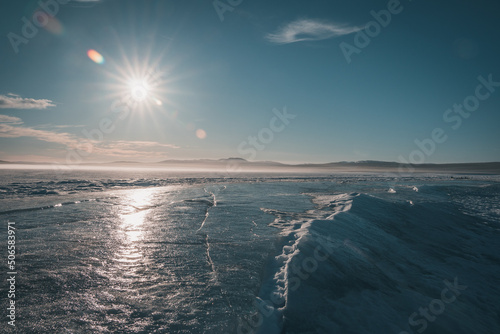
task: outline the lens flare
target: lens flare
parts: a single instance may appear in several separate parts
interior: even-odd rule
[[[87,51],[87,53],[88,57],[93,61],[98,64],[103,64],[105,61],[103,56],[98,52],[95,50],[91,49]]]
[[[49,20],[48,24],[45,27],[46,30],[56,35],[61,35],[64,33],[64,29],[62,25],[59,20],[58,20],[54,17],[50,17]]]
[[[61,23],[57,18],[50,14],[48,14],[42,10],[38,10],[33,13],[32,18],[34,24],[45,29],[50,32],[56,35],[63,35],[64,29]]]
[[[207,135],[205,131],[202,129],[197,129],[196,132],[196,136],[200,139],[205,139]]]

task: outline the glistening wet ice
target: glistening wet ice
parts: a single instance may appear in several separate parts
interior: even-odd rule
[[[445,175],[410,176],[397,179],[382,175],[343,175],[282,177],[271,175],[208,178],[194,175],[167,177],[160,173],[75,171],[55,179],[51,172],[2,170],[0,215],[4,226],[9,220],[17,223],[17,330],[22,332],[125,333],[386,333],[416,332],[435,333],[497,333],[500,329],[498,301],[500,297],[499,281],[500,181],[494,176],[473,176],[458,180]],[[2,228],[0,237],[6,241],[6,228]],[[4,280],[1,287],[3,295],[7,287]],[[3,298],[2,310],[7,307]]]

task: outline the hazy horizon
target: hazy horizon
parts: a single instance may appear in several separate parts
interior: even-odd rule
[[[500,161],[483,161],[461,162],[440,162],[434,163],[430,162],[420,163],[407,163],[396,161],[372,160],[367,160],[345,161],[347,160],[338,161],[316,162],[312,161],[296,162],[290,162],[267,160],[249,160],[237,157],[229,157],[227,158],[203,158],[181,159],[170,159],[151,161],[129,160],[112,160],[92,161],[78,162],[71,164],[61,160],[43,161],[14,161],[0,160],[0,164],[41,164],[78,165],[90,165],[113,164],[141,164],[148,165],[174,163],[216,163],[234,161],[251,164],[275,164],[287,166],[302,165],[314,165],[345,164],[393,164],[419,166],[424,165],[470,165],[493,164],[500,164]]]

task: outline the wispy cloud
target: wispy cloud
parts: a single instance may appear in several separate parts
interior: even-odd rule
[[[165,153],[171,149],[178,149],[179,147],[175,145],[161,143],[150,141],[129,141],[119,140],[117,141],[113,141],[98,143],[94,145],[93,151],[98,155],[109,157],[131,158],[154,157],[160,157],[165,155]]]
[[[115,141],[111,143],[113,143],[114,147],[127,148],[143,148],[141,149],[150,148],[172,148],[176,149],[180,147],[172,144],[166,144],[150,141]]]
[[[81,124],[71,125],[63,125],[45,124],[42,124],[34,126],[34,128],[41,129],[47,129],[45,128],[54,129],[73,128],[81,128],[86,126]]]
[[[83,150],[93,154],[96,157],[123,157],[134,158],[163,156],[167,150],[180,148],[175,145],[162,143],[151,141],[128,141],[124,140],[108,141],[91,141],[66,132],[59,132],[37,129],[30,127],[22,126],[22,119],[5,115],[0,115],[0,138],[9,138],[30,137],[38,140],[61,145],[66,149],[71,150]]]
[[[54,102],[50,100],[46,99],[42,99],[24,98],[16,94],[10,93],[6,95],[0,95],[0,108],[7,109],[45,109],[49,107],[53,107],[56,106]]]
[[[0,123],[18,124],[22,124],[23,122],[20,118],[16,117],[9,116],[5,115],[0,115]]]
[[[19,119],[18,119],[21,123],[5,122],[2,124],[0,124],[0,137],[4,138],[8,138],[31,137],[43,141],[62,144],[68,147],[75,147],[79,142],[74,136],[68,133],[62,133],[50,131],[34,129],[29,127],[19,126],[13,126],[13,124],[21,124],[23,122]]]
[[[311,41],[322,40],[336,37],[353,33],[363,29],[363,27],[358,27],[332,23],[318,20],[306,19],[300,19],[289,23],[280,28],[274,33],[270,33],[265,36],[267,40],[274,43],[281,44],[286,44],[304,41]]]

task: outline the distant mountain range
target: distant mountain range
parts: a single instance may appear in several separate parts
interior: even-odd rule
[[[352,162],[344,161],[340,162],[322,163],[287,164],[270,161],[250,161],[240,158],[228,158],[215,160],[208,159],[190,160],[165,160],[156,164],[175,166],[197,166],[204,165],[208,167],[223,166],[237,168],[237,167],[246,168],[265,168],[293,170],[299,170],[310,169],[326,171],[328,170],[357,171],[395,171],[406,172],[419,171],[424,172],[428,171],[471,172],[475,172],[500,174],[500,162],[471,163],[417,164],[410,165],[393,162],[368,160]]]
[[[168,160],[160,161],[159,164],[168,164],[177,165],[181,164],[192,165],[200,164],[215,165],[226,165],[230,164],[234,165],[257,166],[282,167],[293,166],[291,165],[285,164],[277,162],[269,161],[249,161],[242,158],[226,158],[222,159],[207,159],[185,160]]]
[[[309,171],[324,172],[333,172],[337,171],[342,172],[360,172],[364,171],[383,172],[442,172],[465,173],[477,173],[500,174],[500,162],[469,163],[419,164],[408,165],[395,162],[379,161],[370,160],[351,162],[346,161],[326,163],[314,163],[288,164],[270,161],[250,161],[240,158],[227,158],[223,159],[211,159],[177,160],[173,159],[152,163],[145,163],[134,161],[118,161],[103,163],[91,163],[79,164],[85,166],[89,165],[98,166],[108,165],[146,167],[162,167],[202,169],[204,168],[217,169],[224,169],[225,171],[248,170],[248,171],[257,170],[288,171],[305,172]],[[45,165],[49,163],[21,162],[12,162],[0,160],[0,164],[14,164]]]

